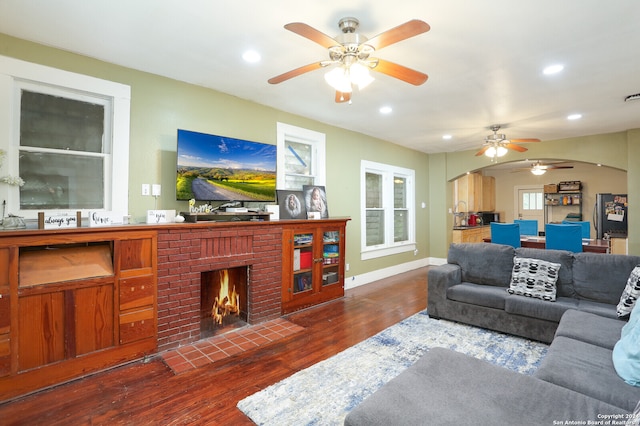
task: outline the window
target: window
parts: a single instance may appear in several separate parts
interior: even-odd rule
[[[415,250],[415,219],[414,186],[415,172],[412,170],[363,160],[361,164],[362,226],[362,260]]]
[[[325,185],[325,135],[321,133],[277,122],[277,189],[302,190],[303,185]]]
[[[543,210],[543,193],[539,192],[522,192],[522,210]]]
[[[5,98],[8,104],[0,108],[0,129],[6,124],[5,130],[0,130],[0,149],[7,151],[6,168],[2,173],[21,177],[24,182],[23,186],[0,185],[0,197],[7,200],[7,211],[34,220],[38,211],[70,210],[86,212],[90,210],[112,210],[126,214],[128,210],[128,169],[130,88],[123,85],[0,56],[0,99]]]

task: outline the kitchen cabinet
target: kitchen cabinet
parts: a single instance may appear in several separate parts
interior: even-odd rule
[[[610,241],[610,253],[613,254],[622,254],[627,255],[628,253],[628,239],[626,238],[611,238]]]
[[[75,378],[155,352],[157,345],[157,266],[156,262],[157,242],[157,231],[71,230],[55,231],[28,231],[0,234],[0,337],[0,401]]]
[[[559,223],[566,219],[569,220],[582,221],[582,192],[564,192],[560,193],[544,193],[545,200],[544,219],[545,223]]]
[[[461,229],[454,229],[452,236],[452,243],[483,243],[485,238],[490,238],[491,234],[490,226],[480,226]]]
[[[341,221],[321,220],[283,227],[282,315],[288,313],[344,296],[344,279],[345,221]]]
[[[459,178],[454,181],[454,204],[457,208],[457,212],[470,212],[491,211],[495,211],[495,178],[491,176],[484,176],[478,173],[470,173]]]

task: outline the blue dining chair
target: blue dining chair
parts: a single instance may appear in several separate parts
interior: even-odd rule
[[[538,220],[517,219],[513,222],[519,224],[520,228],[520,235],[534,236],[538,236]]]
[[[585,239],[589,239],[590,237],[590,229],[591,225],[589,221],[570,221],[564,220],[563,219],[562,224],[578,224],[582,226],[582,238]]]
[[[510,245],[516,248],[521,247],[520,236],[520,229],[519,224],[515,223],[504,223],[490,222],[491,236],[491,243]]]
[[[573,252],[583,252],[582,239],[582,226],[575,224],[546,224],[545,228],[546,244],[545,242],[546,249],[566,250]]]

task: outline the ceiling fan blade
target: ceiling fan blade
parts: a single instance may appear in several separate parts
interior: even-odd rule
[[[314,62],[314,63],[303,66],[292,70],[272,78],[268,80],[268,83],[273,84],[277,84],[292,78],[308,72],[313,71],[317,69],[322,68],[322,64],[319,62]]]
[[[485,145],[474,155],[476,156],[480,156],[484,154],[490,146],[489,145]]]
[[[306,24],[298,22],[285,24],[284,28],[310,40],[326,48],[330,48],[339,44],[336,40],[314,28]]]
[[[536,138],[525,138],[523,139],[511,139],[509,140],[513,143],[522,143],[537,142],[541,142],[541,140]]]
[[[351,99],[351,93],[347,92],[344,92],[336,91],[335,98],[335,102],[338,103],[349,102]]]
[[[512,143],[507,143],[505,146],[506,148],[514,150],[520,152],[524,152],[528,150],[528,149]]]
[[[552,169],[571,169],[575,167],[571,166],[558,166],[548,165],[550,166],[546,166],[547,170]]]
[[[380,34],[367,41],[366,44],[371,46],[377,50],[387,46],[423,33],[429,31],[430,27],[427,23],[420,20],[412,20],[407,22]]]
[[[377,64],[372,69],[374,70],[417,86],[423,84],[429,78],[426,74],[419,72],[395,63],[381,59],[377,59]]]

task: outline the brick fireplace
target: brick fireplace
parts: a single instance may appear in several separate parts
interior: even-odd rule
[[[162,351],[199,340],[201,336],[201,281],[203,273],[219,270],[246,267],[248,272],[247,323],[254,324],[281,317],[282,227],[270,225],[232,223],[226,224],[217,223],[212,225],[200,224],[189,227],[164,228],[158,231],[158,351]]]

